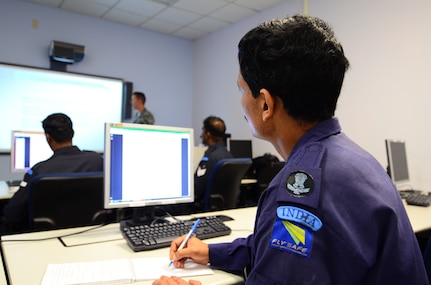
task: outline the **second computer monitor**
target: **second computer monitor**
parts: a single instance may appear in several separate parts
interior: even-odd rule
[[[228,142],[228,149],[235,158],[253,158],[252,149],[252,141],[250,140],[239,140],[229,139]]]
[[[405,183],[408,183],[410,179],[409,176],[406,151],[406,145],[404,141],[392,140],[386,139],[385,144],[387,153],[388,165],[388,172],[393,182],[397,185]]]
[[[11,158],[11,172],[25,172],[35,165],[37,163],[45,160],[52,156],[53,152],[47,142],[46,137],[44,132],[22,131],[12,131]]]

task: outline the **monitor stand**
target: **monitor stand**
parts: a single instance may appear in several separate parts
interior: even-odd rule
[[[125,223],[129,226],[134,225],[146,225],[158,223],[164,223],[166,222],[165,217],[159,216],[156,215],[156,211],[158,210],[158,206],[144,206],[146,207],[134,208],[133,207],[133,211],[131,219],[121,221],[121,223]]]

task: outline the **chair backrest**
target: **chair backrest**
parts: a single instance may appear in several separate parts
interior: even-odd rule
[[[30,230],[41,230],[65,228],[99,224],[105,221],[105,216],[106,212],[103,205],[103,186],[103,172],[89,172],[85,173],[65,173],[41,175],[35,177],[31,182],[29,186],[29,197],[28,201]]]
[[[236,208],[238,205],[238,201],[240,192],[241,180],[251,165],[253,160],[249,158],[229,158],[227,159],[223,159],[217,162],[209,174],[205,192],[204,211],[210,211]]]

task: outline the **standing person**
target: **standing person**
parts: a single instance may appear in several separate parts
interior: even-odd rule
[[[146,109],[145,105],[146,101],[146,97],[144,93],[140,92],[135,92],[132,94],[131,103],[133,108],[139,112],[133,122],[133,123],[144,124],[150,124],[152,125],[156,122],[152,113]]]
[[[55,173],[88,172],[96,172],[103,171],[103,157],[99,154],[95,152],[85,151],[81,151],[78,147],[73,145],[72,140],[74,133],[72,121],[68,116],[62,113],[53,113],[43,120],[42,124],[46,137],[47,142],[54,153],[49,159],[36,164],[25,174],[18,190],[4,208],[4,214],[6,226],[12,231],[19,231],[28,229],[28,185],[37,175]]]
[[[225,122],[221,118],[214,116],[209,116],[204,119],[201,136],[202,144],[208,147],[204,154],[194,175],[195,198],[194,207],[194,211],[203,211],[205,191],[209,175],[215,164],[220,160],[228,158],[233,158],[233,156],[227,149],[225,144],[226,128]]]
[[[285,159],[286,164],[272,181],[259,200],[253,233],[246,238],[237,239],[230,243],[207,244],[194,237],[189,240],[185,249],[177,250],[184,236],[172,241],[170,256],[176,267],[183,267],[187,257],[201,264],[209,263],[212,267],[229,271],[242,271],[245,267],[247,273],[246,284],[317,284],[348,285],[407,284],[424,285],[428,283],[421,253],[400,196],[384,169],[372,156],[348,138],[342,131],[338,120],[334,115],[344,76],[349,64],[342,47],[327,24],[316,17],[297,15],[289,18],[270,21],[262,24],[248,32],[240,41],[238,50],[239,72],[237,83],[242,94],[241,103],[243,112],[254,136],[271,142],[280,155]],[[152,284],[173,284],[177,279],[163,277]]]

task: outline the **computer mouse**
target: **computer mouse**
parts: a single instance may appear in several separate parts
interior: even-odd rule
[[[231,221],[234,220],[234,219],[228,216],[224,215],[217,215],[216,217],[223,221],[223,222],[227,221]]]

